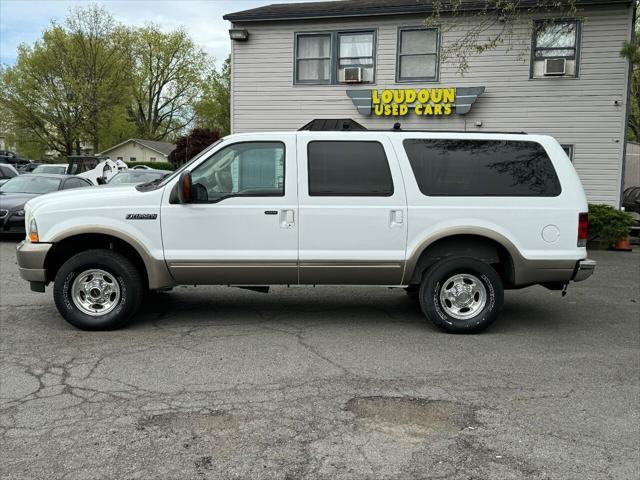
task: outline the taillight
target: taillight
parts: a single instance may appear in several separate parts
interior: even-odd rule
[[[588,213],[580,213],[579,216],[578,230],[577,247],[586,247],[587,243],[588,229],[589,224],[588,219]]]

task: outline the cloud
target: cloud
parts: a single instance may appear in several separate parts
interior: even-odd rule
[[[139,26],[151,22],[157,24],[164,31],[174,30],[183,26],[195,42],[215,59],[218,65],[229,55],[230,43],[228,36],[229,23],[221,19],[224,14],[272,3],[284,3],[292,0],[241,0],[237,1],[219,0],[104,0],[94,2],[103,6],[119,21],[127,25]],[[49,27],[51,20],[61,24],[71,8],[88,4],[84,0],[1,0],[0,5],[0,62],[10,64],[15,62],[18,45],[22,43],[31,44],[41,37],[42,31]]]

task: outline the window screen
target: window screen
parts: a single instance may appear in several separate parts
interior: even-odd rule
[[[308,144],[309,196],[391,196],[393,192],[393,184],[386,155],[383,146],[377,142],[351,141],[315,141]]]
[[[298,35],[297,39],[296,54],[296,82],[319,83],[330,83],[331,55],[331,34],[310,34],[308,35]]]
[[[523,141],[477,140],[444,140],[408,139],[403,143],[421,193],[431,196],[556,196],[560,194],[561,187],[553,166],[544,148],[535,142]]]
[[[438,59],[438,29],[411,28],[399,29],[399,38],[397,66],[397,76],[399,81],[424,80],[432,80],[437,78]]]
[[[576,20],[559,20],[557,21],[539,21],[535,23],[535,36],[534,55],[536,59],[541,58],[559,58],[576,59],[576,49],[578,24]]]
[[[363,74],[362,78],[364,82],[373,82],[374,74],[374,60],[373,56],[374,40],[374,34],[370,32],[368,33],[347,33],[339,34],[339,53],[338,68],[342,69],[350,67],[361,67]]]

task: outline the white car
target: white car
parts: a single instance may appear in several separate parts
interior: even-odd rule
[[[106,183],[119,172],[128,169],[127,164],[120,160],[114,161],[106,157],[84,156],[69,156],[67,169],[66,173],[88,179],[95,185],[100,185]]]
[[[134,315],[146,290],[164,289],[179,285],[208,284],[259,287],[274,285],[359,285],[402,287],[419,301],[426,318],[447,332],[480,332],[496,319],[503,304],[503,290],[540,284],[557,291],[592,274],[596,263],[586,258],[587,202],[578,176],[559,143],[553,137],[527,134],[388,131],[300,131],[280,133],[245,133],[228,136],[211,146],[168,178],[141,185],[56,193],[32,200],[26,206],[27,239],[16,250],[21,276],[31,282],[31,290],[42,291],[52,281],[54,300],[63,317],[78,328],[95,330],[119,327]]]

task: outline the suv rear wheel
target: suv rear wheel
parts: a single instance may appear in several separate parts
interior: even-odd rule
[[[144,292],[142,279],[140,273],[130,260],[118,252],[102,249],[95,249],[76,254],[63,264],[56,275],[54,286],[54,299],[59,312],[69,323],[83,330],[106,330],[120,327],[135,314],[139,307]]]
[[[431,266],[424,276],[420,286],[419,297],[422,310],[428,319],[438,327],[450,333],[476,333],[485,329],[497,318],[502,307],[504,294],[502,282],[498,274],[490,265],[471,257],[453,257],[444,259]]]

